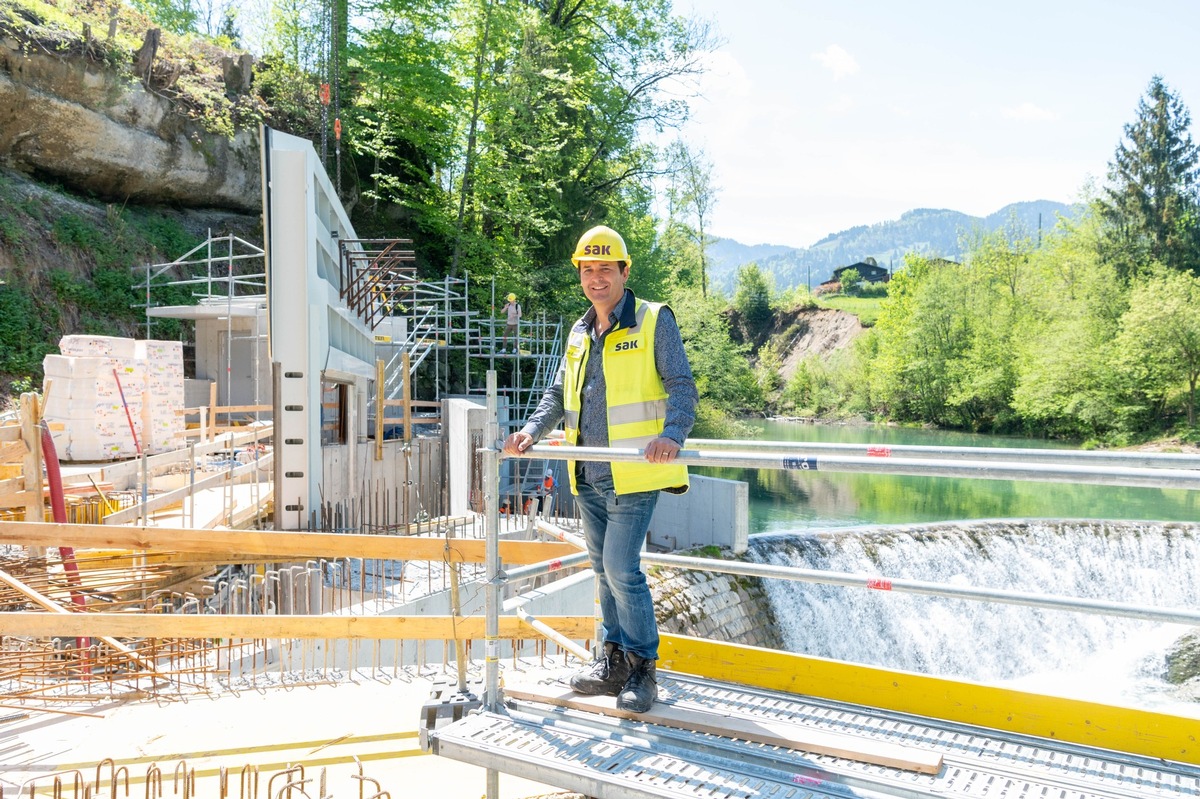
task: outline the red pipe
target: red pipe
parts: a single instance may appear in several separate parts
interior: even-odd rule
[[[47,482],[49,488],[53,522],[64,525],[67,521],[65,500],[59,461],[51,432],[47,423],[44,419],[41,423],[41,439]],[[69,584],[77,588],[81,586],[81,580],[73,548],[59,546],[59,552]],[[86,597],[80,592],[72,589],[71,594],[72,603],[81,611],[86,610]],[[90,638],[81,637],[76,640],[82,657],[86,658],[86,651],[90,646]],[[90,671],[90,667],[85,666],[85,671]]]

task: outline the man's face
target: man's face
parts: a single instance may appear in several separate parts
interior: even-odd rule
[[[579,261],[579,277],[585,295],[598,309],[611,310],[622,297],[628,276],[628,269],[619,261],[586,261]]]

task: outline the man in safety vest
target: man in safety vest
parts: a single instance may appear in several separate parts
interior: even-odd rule
[[[522,429],[506,438],[504,452],[521,453],[563,421],[566,445],[643,449],[646,463],[594,461],[567,462],[571,488],[577,499],[592,567],[598,578],[604,644],[588,667],[572,676],[569,684],[580,694],[617,696],[617,708],[636,713],[646,712],[657,697],[656,669],[659,639],[650,589],[641,566],[641,550],[660,490],[682,493],[688,486],[687,467],[673,463],[694,423],[698,395],[675,318],[668,305],[641,300],[625,287],[632,262],[621,235],[601,225],[582,235],[572,256],[585,295],[593,306],[573,325],[558,376]]]
[[[547,502],[552,495],[556,486],[556,482],[552,472],[548,470],[544,473],[542,481],[537,490],[538,503],[537,508],[539,514],[548,513]]]

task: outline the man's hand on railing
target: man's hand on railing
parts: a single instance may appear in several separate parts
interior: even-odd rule
[[[651,441],[645,448],[645,457],[648,462],[655,463],[669,463],[676,458],[681,448],[679,444],[666,436],[661,436]]]
[[[522,431],[519,431],[512,434],[505,440],[503,450],[504,454],[515,455],[522,453],[534,443],[532,438],[529,434]]]

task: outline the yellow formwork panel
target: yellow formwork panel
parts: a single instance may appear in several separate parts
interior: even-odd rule
[[[1015,690],[690,637],[664,634],[661,638],[659,667],[716,680],[850,703],[1022,734],[1200,765],[1200,720],[1153,712]]]

